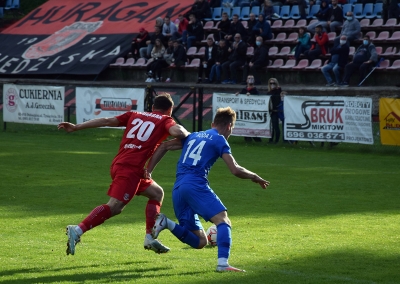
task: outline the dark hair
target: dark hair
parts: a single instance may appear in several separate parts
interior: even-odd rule
[[[213,122],[216,126],[217,125],[225,126],[232,122],[232,125],[234,125],[236,120],[236,114],[234,110],[229,107],[224,107],[226,108],[221,108],[217,109],[217,112],[214,118]]]
[[[370,36],[368,35],[364,35],[363,39],[364,38],[368,38],[366,39],[370,40]]]
[[[231,17],[235,17],[239,18],[239,15],[237,14],[235,14]]]
[[[314,28],[318,28],[323,29],[322,25],[318,25]]]
[[[153,106],[154,108],[154,109],[166,111],[171,108],[174,104],[174,103],[169,93],[162,93],[155,97]]]
[[[173,40],[173,43],[179,43],[178,40],[174,39],[176,40]]]
[[[170,19],[170,15],[169,17],[168,15],[163,18],[165,19]]]

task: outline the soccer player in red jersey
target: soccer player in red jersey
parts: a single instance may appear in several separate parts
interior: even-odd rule
[[[154,98],[153,112],[128,112],[112,118],[98,118],[77,125],[67,122],[63,122],[58,125],[58,129],[63,129],[67,132],[72,132],[83,129],[101,127],[126,127],[123,136],[118,153],[112,163],[110,172],[113,179],[108,191],[110,198],[107,204],[99,205],[78,225],[68,225],[66,229],[68,237],[67,248],[67,254],[75,255],[75,246],[80,240],[80,236],[87,231],[101,224],[108,219],[121,213],[123,209],[135,195],[141,195],[149,198],[146,208],[146,235],[144,243],[144,248],[160,253],[168,252],[169,248],[160,243],[157,239],[152,239],[151,234],[157,214],[159,214],[164,194],[163,190],[155,181],[144,179],[144,170],[145,164],[160,144],[164,140],[170,135],[177,138],[184,138],[189,134],[184,127],[177,125],[171,116],[173,107],[173,102],[169,94],[163,94]]]

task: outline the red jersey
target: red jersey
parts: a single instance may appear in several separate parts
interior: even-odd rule
[[[176,124],[172,117],[164,115],[160,112],[128,112],[116,117],[119,121],[119,126],[126,126],[118,153],[114,159],[112,164],[124,164],[139,169],[143,169],[147,161],[152,155],[162,141],[166,139],[169,135],[169,129]]]

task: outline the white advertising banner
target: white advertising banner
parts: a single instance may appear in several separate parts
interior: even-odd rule
[[[324,97],[292,96],[285,96],[284,103],[285,129],[285,139],[292,140],[312,141],[341,142],[369,144],[373,144],[372,125],[372,98],[344,97]]]
[[[137,111],[142,112],[144,109],[145,89],[133,88],[104,88],[82,87],[76,87],[76,107],[77,123],[81,123],[95,118],[112,117],[123,114],[128,111]]]
[[[10,122],[34,124],[39,124],[56,125],[63,121],[64,121],[64,109],[65,87],[42,86],[32,85],[25,85],[3,84],[3,100],[4,104],[3,113],[3,118],[4,122]]]
[[[270,96],[260,95],[253,95],[249,96],[245,95],[238,95],[222,93],[213,93],[213,117],[215,116],[217,109],[230,106],[234,110],[236,111],[237,120],[233,129],[232,135],[238,136],[257,137],[263,137],[270,138],[271,136],[270,122],[269,105]]]

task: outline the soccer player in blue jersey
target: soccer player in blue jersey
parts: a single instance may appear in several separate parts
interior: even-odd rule
[[[202,216],[205,220],[213,222],[217,227],[217,235],[218,257],[217,271],[228,271],[245,272],[243,270],[230,266],[228,262],[232,242],[231,237],[231,222],[227,214],[227,209],[218,197],[210,187],[207,177],[212,166],[219,157],[223,159],[232,174],[240,178],[247,179],[259,184],[264,190],[270,183],[256,174],[238,165],[233,157],[227,140],[231,134],[236,120],[236,112],[228,107],[218,109],[212,124],[212,129],[192,133],[184,139],[180,140],[176,139],[165,142],[157,149],[148,165],[146,177],[151,178],[151,173],[155,166],[168,150],[183,149],[177,165],[176,179],[172,193],[174,210],[179,223],[178,225],[161,213],[157,217],[152,233],[153,238],[157,238],[160,232],[165,229],[169,229],[178,239],[194,248],[201,249],[207,244],[207,237],[198,216]]]

